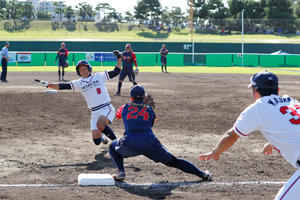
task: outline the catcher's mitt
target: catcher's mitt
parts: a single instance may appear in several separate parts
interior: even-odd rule
[[[144,102],[145,103],[151,106],[151,107],[155,109],[155,104],[154,100],[151,95],[146,95],[143,100]]]

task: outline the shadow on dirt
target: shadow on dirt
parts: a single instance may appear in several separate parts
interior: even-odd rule
[[[79,163],[67,164],[55,165],[41,166],[41,168],[49,168],[66,167],[79,167],[86,166],[87,168],[87,170],[93,170],[91,171],[100,170],[106,168],[113,168],[115,167],[111,159],[107,157],[103,156],[108,153],[108,150],[105,150],[100,153],[96,155],[95,156],[95,161],[94,161],[90,163]]]
[[[173,190],[178,187],[180,186],[184,186],[195,185],[201,183],[201,181],[191,181],[189,182],[161,182],[150,184],[134,184],[123,182],[116,183],[116,186],[124,190],[129,193],[137,195],[143,197],[147,197],[151,199],[166,199],[166,197],[171,195]]]

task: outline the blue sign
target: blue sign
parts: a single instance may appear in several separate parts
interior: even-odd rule
[[[95,58],[94,56],[95,61],[102,61],[100,62],[105,61],[117,61],[116,57],[112,54],[114,53],[95,53]]]

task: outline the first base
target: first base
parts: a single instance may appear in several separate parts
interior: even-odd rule
[[[58,92],[55,90],[45,90],[45,93],[56,94]]]
[[[115,185],[115,181],[111,175],[109,174],[81,174],[79,175],[78,176],[78,185],[83,186],[110,186]]]

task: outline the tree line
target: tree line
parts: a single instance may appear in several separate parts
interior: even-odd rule
[[[260,30],[262,27],[291,32],[295,32],[297,27],[300,16],[300,0],[228,0],[225,2],[222,0],[185,0],[188,10],[183,10],[181,7],[163,8],[160,0],[140,0],[134,8],[133,12],[129,11],[122,13],[118,13],[109,3],[98,3],[95,7],[85,2],[80,3],[73,8],[66,5],[63,1],[53,2],[55,16],[48,12],[39,10],[35,11],[33,5],[29,2],[20,2],[16,0],[0,0],[0,19],[13,19],[15,26],[22,21],[29,21],[35,19],[52,19],[55,17],[60,21],[66,18],[68,22],[83,21],[93,21],[98,17],[101,23],[106,23],[119,22],[145,24],[152,28],[159,28],[162,26],[168,26],[173,29],[179,30],[179,28],[187,26],[192,20],[196,31],[202,31],[215,30],[215,27],[232,31],[236,30],[240,30],[241,11],[244,10],[244,16],[247,22],[246,27],[251,30]],[[193,19],[190,18],[192,13]]]

